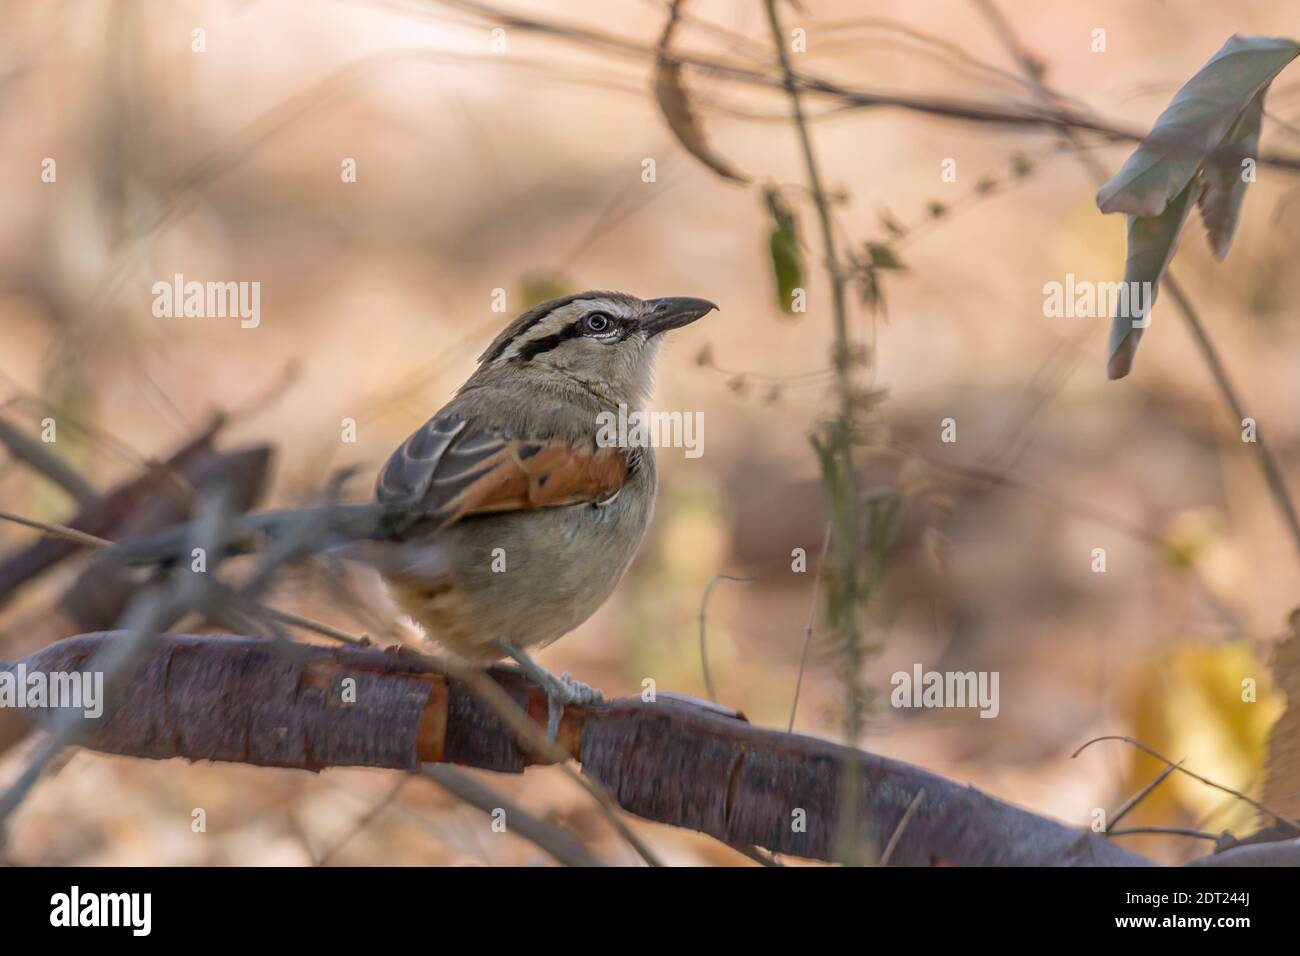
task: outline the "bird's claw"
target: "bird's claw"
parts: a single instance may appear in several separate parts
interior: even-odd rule
[[[590,686],[582,682],[573,680],[569,672],[564,672],[559,681],[568,691],[571,696],[569,702],[577,706],[585,706],[603,701],[604,697],[601,690]]]
[[[572,679],[569,673],[565,671],[559,679],[548,684],[546,688],[548,708],[548,717],[546,739],[548,744],[554,744],[558,737],[559,727],[566,707],[570,705],[585,706],[603,701],[603,692],[584,683]]]

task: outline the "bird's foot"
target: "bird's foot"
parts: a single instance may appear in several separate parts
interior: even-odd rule
[[[567,671],[558,678],[540,666],[525,653],[505,643],[498,645],[502,651],[513,659],[525,673],[541,686],[547,697],[548,715],[546,738],[548,744],[554,744],[558,737],[559,728],[566,706],[585,706],[603,701],[604,696],[602,691],[579,681],[573,680]]]
[[[557,741],[559,727],[566,707],[570,705],[585,706],[603,701],[603,692],[584,683],[573,680],[567,671],[558,679],[545,671],[547,680],[541,682],[547,696],[548,712],[546,739],[551,745]]]

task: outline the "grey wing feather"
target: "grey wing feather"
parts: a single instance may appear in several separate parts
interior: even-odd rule
[[[628,472],[628,458],[621,449],[577,449],[565,443],[518,438],[486,429],[472,430],[457,416],[438,416],[408,439],[391,458],[377,481],[376,498],[386,530],[400,538],[413,529],[421,531],[439,528],[474,515],[606,501],[622,487]]]
[[[506,436],[487,431],[466,432],[467,423],[457,416],[439,416],[431,420],[415,433],[392,455],[377,481],[376,500],[389,527],[399,533],[424,520],[445,518],[448,505],[500,463],[500,453],[509,446],[519,444]],[[525,447],[520,450],[527,457],[529,449]]]
[[[377,502],[385,513],[394,514],[413,511],[427,495],[435,473],[452,442],[465,428],[467,422],[457,416],[442,416],[433,418],[407,439],[392,455],[377,479],[375,494]]]

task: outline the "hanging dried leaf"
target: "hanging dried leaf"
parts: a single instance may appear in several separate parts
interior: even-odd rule
[[[1141,282],[1151,289],[1143,319],[1148,318],[1155,291],[1171,259],[1193,198],[1199,204],[1214,255],[1224,258],[1236,226],[1247,180],[1240,161],[1257,149],[1265,92],[1278,73],[1300,54],[1300,44],[1282,38],[1233,36],[1179,91],[1122,168],[1097,192],[1097,205],[1103,213],[1123,212],[1129,215],[1129,247],[1124,280],[1129,290],[1137,290]],[[1117,314],[1112,323],[1107,374],[1112,379],[1123,377],[1130,369],[1142,328]]]
[[[1145,328],[1149,323],[1160,280],[1174,254],[1179,233],[1191,208],[1191,194],[1200,185],[1191,181],[1159,217],[1128,217],[1128,253],[1123,284],[1129,294],[1117,297],[1109,341],[1107,375],[1109,379],[1122,378],[1129,373],[1138,344]],[[1143,307],[1134,307],[1145,299]]]
[[[1158,217],[1186,188],[1210,153],[1220,147],[1255,101],[1262,95],[1279,72],[1300,54],[1300,44],[1283,38],[1233,36],[1179,91],[1155,123],[1151,131],[1116,174],[1097,192],[1097,204],[1103,213],[1121,212],[1140,217]]]
[[[740,172],[727,160],[711,148],[691,104],[683,83],[682,65],[671,53],[672,40],[682,17],[685,0],[670,0],[668,17],[658,43],[654,85],[656,98],[670,129],[681,144],[689,153],[722,177],[740,183],[748,183],[750,178]]]
[[[1224,154],[1215,156],[1208,160],[1203,169],[1204,187],[1198,198],[1198,205],[1213,255],[1221,261],[1226,257],[1236,228],[1247,185],[1251,179],[1247,175],[1247,160],[1253,161],[1257,156],[1262,123],[1264,96],[1267,88],[1256,95],[1228,133],[1223,142]]]
[[[743,184],[750,183],[750,177],[741,172],[728,160],[717,153],[708,143],[698,119],[691,108],[689,99],[682,83],[681,63],[663,55],[657,59],[655,75],[655,94],[662,113],[670,129],[681,145],[693,156],[723,178]]]

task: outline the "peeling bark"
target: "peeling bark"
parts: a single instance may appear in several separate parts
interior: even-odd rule
[[[502,772],[521,772],[535,757],[519,748],[501,720],[465,685],[418,656],[380,649],[281,644],[250,637],[160,635],[117,700],[108,702],[102,719],[86,722],[82,745],[97,751],[153,759],[215,760],[317,771],[338,765],[413,770],[425,763],[447,762]],[[740,715],[668,694],[650,703],[631,697],[566,711],[558,742],[630,812],[655,821],[702,831],[731,844],[753,844],[777,852],[824,860],[832,859],[839,772],[850,749],[818,739],[752,726]],[[920,787],[927,793],[893,849],[892,865],[1146,865],[1150,862],[1090,832],[1060,824],[902,762],[860,752],[862,829],[879,848],[889,841]],[[5,667],[49,672],[87,670],[114,632],[69,637]],[[512,668],[497,665],[487,672],[541,727],[546,722],[544,693]],[[53,713],[19,711],[40,721]]]

